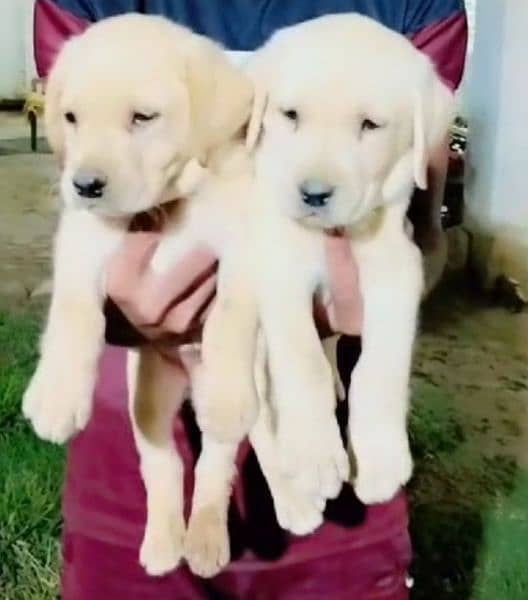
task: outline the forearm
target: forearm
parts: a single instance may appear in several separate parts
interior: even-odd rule
[[[413,226],[414,240],[423,252],[427,253],[434,250],[438,235],[441,231],[441,212],[444,196],[448,162],[448,143],[447,139],[440,145],[432,155],[428,167],[428,186],[426,190],[416,190],[412,198],[408,212],[408,217]]]
[[[443,204],[447,176],[449,152],[449,142],[447,137],[442,144],[432,154],[428,169],[428,194],[427,198],[431,207],[433,212],[432,217],[432,224],[439,227],[441,226],[441,208]]]

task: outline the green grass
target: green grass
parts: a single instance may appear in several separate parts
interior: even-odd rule
[[[455,397],[426,377],[418,377],[414,393],[414,407],[411,419],[411,439],[416,463],[415,476],[410,487],[411,511],[411,530],[414,548],[413,575],[416,583],[412,593],[413,600],[527,600],[528,593],[528,474],[518,468],[515,459],[506,452],[499,454],[486,454],[479,445],[478,428],[486,430],[459,411]],[[36,359],[37,320],[29,314],[10,315],[0,311],[0,599],[5,600],[46,600],[58,597],[60,513],[59,499],[64,467],[64,451],[36,439],[20,416],[20,399]]]
[[[20,399],[35,362],[38,325],[36,318],[28,315],[10,316],[5,312],[0,312],[0,599],[5,600],[46,600],[58,597],[59,565],[58,537],[60,532],[59,500],[63,474],[64,450],[39,441],[32,433],[20,414]]]
[[[508,453],[492,454],[483,452],[471,420],[457,410],[455,400],[441,388],[426,381],[416,385],[410,432],[414,456],[416,462],[413,480],[410,486],[411,514],[411,533],[413,541],[415,587],[412,594],[413,600],[526,600],[528,595],[528,473],[520,470],[514,457]]]

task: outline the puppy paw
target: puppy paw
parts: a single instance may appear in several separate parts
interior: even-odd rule
[[[363,432],[359,434],[351,436],[352,443],[357,465],[357,476],[354,483],[354,488],[357,496],[365,504],[383,503],[393,498],[403,485],[407,483],[412,473],[412,460],[406,433],[397,431],[391,432],[384,431],[375,434]]]
[[[193,384],[193,388],[198,422],[201,429],[218,441],[227,443],[240,441],[247,435],[257,418],[258,406],[256,395],[252,381],[248,381],[243,377],[226,379],[225,375],[205,371]]]
[[[147,524],[142,544],[140,550],[139,561],[149,576],[161,576],[170,572],[176,568],[180,562],[183,554],[184,524],[182,519],[173,519],[161,526],[159,525]]]
[[[299,536],[311,534],[314,531],[322,524],[325,502],[319,499],[315,499],[311,496],[306,495],[295,489],[288,480],[283,478],[279,481],[274,483],[271,491],[274,503],[276,517],[279,524],[283,529]]]
[[[57,443],[63,443],[74,434],[85,427],[91,415],[93,387],[94,383],[93,378],[85,375],[77,377],[72,373],[68,373],[67,365],[62,369],[54,369],[46,368],[40,365],[33,377],[23,397],[22,410],[24,415],[31,423],[37,435],[43,439]]]
[[[348,480],[350,468],[348,455],[344,448],[336,419],[332,411],[326,416],[320,416],[309,424],[304,424],[300,427],[295,424],[279,428],[279,451],[281,472],[287,478],[291,478],[292,485],[305,495],[324,500],[337,497],[344,482]]]
[[[217,509],[210,507],[204,507],[191,515],[184,543],[184,554],[190,569],[193,573],[201,577],[207,578],[215,576],[230,562],[230,549],[227,525],[227,515],[221,514]]]

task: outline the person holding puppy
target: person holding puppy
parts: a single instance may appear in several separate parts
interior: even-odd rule
[[[162,579],[149,578],[137,561],[145,514],[145,501],[128,414],[125,370],[126,346],[154,343],[179,375],[179,385],[187,387],[186,369],[174,360],[173,347],[198,339],[216,288],[216,257],[206,248],[198,248],[163,277],[156,278],[147,266],[158,242],[163,218],[161,214],[138,215],[123,246],[114,258],[108,275],[107,346],[101,362],[91,421],[70,445],[63,505],[64,512],[62,597],[67,600],[142,598],[195,600],[209,598],[257,599],[382,598],[397,600],[408,598],[406,579],[411,557],[406,500],[403,493],[384,505],[363,508],[346,485],[339,499],[328,503],[323,527],[307,538],[290,538],[277,526],[270,497],[253,453],[248,447],[242,448],[231,513],[232,553],[234,560],[224,572],[208,582],[195,577],[183,566]],[[466,23],[462,0],[288,0],[133,0],[37,0],[35,8],[36,57],[39,74],[45,77],[62,43],[94,22],[112,14],[132,11],[162,14],[223,43],[229,50],[254,50],[275,30],[326,13],[360,11],[407,35],[432,58],[445,81],[453,88],[460,82],[465,55]],[[361,298],[352,255],[340,238],[328,236],[326,247],[334,297],[328,306],[315,306],[315,315],[322,336],[332,331],[347,334],[340,343],[339,364],[345,382],[360,352],[357,338],[361,333]],[[430,210],[414,210],[416,239],[427,252],[440,244],[440,208],[445,178],[446,154],[445,147],[431,160],[428,196],[419,201]],[[199,434],[190,413],[176,420],[173,433],[187,467],[187,487],[192,486],[192,469],[199,446]]]

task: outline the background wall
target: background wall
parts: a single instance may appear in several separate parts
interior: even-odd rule
[[[35,74],[35,69],[32,48],[32,33],[34,0],[0,0],[0,98],[15,98],[23,96]]]
[[[505,270],[528,285],[528,129],[526,125],[528,114],[528,37],[528,2],[524,0],[510,0],[490,1],[482,0],[477,3],[474,45],[466,91],[467,109],[469,117],[470,141],[468,156],[467,201],[468,222],[473,230],[487,238],[488,252],[481,251],[481,259],[487,261],[492,277],[499,271]]]

